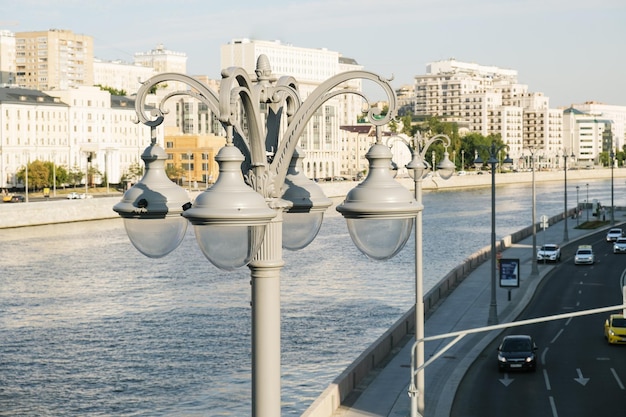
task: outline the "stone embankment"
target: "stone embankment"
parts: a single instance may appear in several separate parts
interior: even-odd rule
[[[0,228],[21,227],[70,222],[109,219],[119,217],[111,208],[120,200],[122,196],[118,195],[114,197],[103,197],[78,200],[58,200],[23,203],[0,203]],[[478,175],[470,173],[462,176],[456,175],[446,181],[436,175],[422,180],[422,190],[427,191],[461,188],[483,187],[491,185],[491,174]],[[577,182],[611,178],[611,169],[595,169],[593,170],[572,170],[567,172],[568,181]],[[351,181],[319,182],[327,197],[341,198],[356,185]],[[527,183],[532,183],[532,173],[528,172],[516,173],[496,174],[496,185]],[[535,182],[558,181],[564,181],[564,171],[535,172]],[[626,179],[626,169],[613,169],[614,179]],[[413,180],[409,178],[396,179],[408,189],[413,189]]]

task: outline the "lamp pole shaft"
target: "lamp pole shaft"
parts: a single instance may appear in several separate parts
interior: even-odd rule
[[[416,215],[415,232],[415,291],[416,295],[415,304],[415,335],[416,341],[424,339],[424,305],[423,300],[424,296],[423,291],[423,258],[422,214],[423,210],[419,210]],[[419,415],[423,416],[425,407],[425,379],[423,370],[419,370],[416,376],[418,393],[418,409]],[[422,206],[422,178],[414,178],[415,194],[415,198],[419,206]],[[417,344],[416,350],[417,356],[417,370],[424,364],[424,343],[422,342]]]
[[[489,311],[488,325],[498,324],[496,290],[496,240],[495,238],[496,234],[495,230],[496,226],[495,181],[495,168],[496,162],[492,162],[491,165],[492,182],[491,191],[492,196],[491,207],[491,299]],[[495,155],[491,155],[491,159],[494,159]]]
[[[282,214],[279,209],[278,215],[267,226],[263,242],[257,254],[249,266],[251,272],[252,300],[251,304],[252,310],[252,417],[275,417],[281,415],[281,358],[280,323],[280,272],[284,263],[282,256]]]
[[[563,167],[563,171],[565,174],[565,183],[563,187],[563,214],[565,217],[563,220],[563,242],[569,242],[569,237],[567,229],[567,154],[562,158],[565,159],[565,166]]]
[[[536,221],[536,190],[535,175],[534,154],[531,155],[532,181],[532,241],[533,247],[532,262],[531,275],[538,275],[537,255],[537,251],[536,228],[537,230]]]
[[[614,158],[612,154],[611,157],[611,161],[610,159],[611,167],[611,224],[613,225],[615,224],[614,211],[614,175],[613,177],[614,171]]]

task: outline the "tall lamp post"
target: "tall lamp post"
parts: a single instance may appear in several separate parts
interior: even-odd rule
[[[577,228],[579,225],[579,216],[580,212],[579,199],[579,188],[581,188],[577,185],[576,187],[577,197],[576,215],[577,223]]]
[[[611,224],[613,225],[615,224],[614,211],[614,168],[615,154],[612,148],[610,152],[611,174]]]
[[[370,164],[367,178],[346,195],[346,199],[337,209],[346,217],[349,231],[359,250],[374,259],[388,259],[400,251],[408,239],[419,207],[412,194],[394,180],[390,173],[391,153],[381,142],[380,128],[395,116],[397,105],[395,93],[388,80],[367,71],[349,71],[338,74],[321,83],[305,100],[301,100],[297,82],[292,76],[274,78],[267,56],[261,54],[257,61],[254,81],[245,68],[233,67],[222,70],[219,95],[203,83],[184,74],[166,73],[156,75],[142,84],[137,93],[135,106],[139,121],[150,127],[151,142],[141,156],[147,166],[143,178],[124,194],[123,200],[112,208],[123,218],[129,239],[141,253],[154,258],[165,256],[181,243],[189,221],[194,226],[196,239],[205,257],[219,269],[230,270],[247,265],[251,272],[252,358],[252,417],[276,417],[281,415],[280,376],[280,272],[283,265],[282,248],[293,250],[304,248],[314,239],[321,225],[324,212],[332,204],[317,185],[303,175],[302,156],[297,146],[308,122],[325,103],[341,94],[356,94],[366,101],[368,121],[377,129],[376,142],[366,155]],[[214,158],[220,167],[216,183],[200,194],[192,205],[185,190],[168,179],[165,172],[166,153],[157,143],[157,128],[164,120],[164,101],[179,95],[188,95],[203,102],[217,118],[226,131],[225,145]],[[389,100],[388,113],[382,116],[362,92],[341,88],[346,82],[358,79],[373,82],[384,91]],[[171,81],[184,83],[189,88],[166,95],[156,107],[146,98],[157,84]]]
[[[531,275],[538,275],[537,252],[537,235],[536,231],[537,227],[536,222],[536,193],[535,170],[535,147],[528,147],[531,157],[532,184],[532,241],[533,247],[531,269]]]
[[[564,149],[563,153],[564,163],[564,229],[563,242],[569,242],[568,229],[568,218],[567,197],[567,161],[568,157],[574,158],[575,156],[574,154],[568,155],[567,150]]]
[[[503,149],[508,149],[508,145],[498,145],[493,141],[490,147],[481,147],[482,149],[487,150],[489,154],[489,159],[485,162],[490,165],[492,178],[491,191],[491,264],[491,296],[488,321],[488,325],[493,325],[498,323],[496,290],[496,252],[495,237],[496,233],[495,186],[495,169],[498,162],[497,156],[499,151]],[[506,158],[503,160],[503,164],[510,165],[513,163],[507,152]],[[483,164],[482,158],[478,155],[474,162],[477,167]]]
[[[588,183],[584,184],[586,185],[586,220],[588,223],[589,219],[589,185]]]
[[[443,160],[437,166],[439,176],[446,181],[451,177],[455,169],[454,163],[450,161],[447,149],[451,142],[448,136],[441,134],[425,139],[418,133],[410,142],[399,136],[393,136],[388,139],[398,140],[408,147],[413,158],[406,166],[414,181],[414,195],[419,208],[416,214],[416,218],[414,227],[415,253],[415,340],[411,356],[411,380],[409,390],[409,395],[411,399],[411,417],[423,416],[424,412],[425,382],[423,369],[424,359],[424,324],[423,259],[422,214],[423,210],[422,199],[422,180],[432,167],[426,161],[426,153],[430,146],[438,141],[443,143],[445,148]],[[433,151],[433,165],[435,160]]]

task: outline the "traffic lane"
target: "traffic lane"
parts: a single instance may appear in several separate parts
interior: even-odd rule
[[[621,401],[611,401],[611,399],[624,398],[626,394],[623,382],[626,378],[626,351],[619,346],[609,346],[603,336],[603,325],[608,314],[600,314],[573,318],[563,321],[563,327],[559,330],[542,355],[542,361],[556,409],[560,415],[619,415],[623,413]],[[594,266],[579,266],[563,265],[562,274],[571,276],[568,293],[562,305],[563,309],[577,311],[609,305],[616,305],[622,303],[621,284],[621,277],[626,269],[626,257],[612,253],[612,244],[604,241],[593,245],[597,260]]]
[[[509,373],[496,376],[496,349],[501,338],[497,338],[479,357],[469,369],[457,391],[451,416],[465,416],[530,415],[559,416],[559,405],[568,408],[568,400],[574,393],[570,385],[578,384],[586,378],[582,369],[572,365],[585,363],[584,367],[589,366],[586,360],[589,350],[593,351],[603,339],[602,328],[580,321],[584,331],[573,329],[571,333],[576,338],[576,342],[561,338],[573,319],[565,319],[536,325],[525,326],[505,331],[502,335],[518,333],[534,335],[538,348],[538,370],[535,374]],[[593,244],[598,261],[592,266],[573,266],[573,256],[575,249],[568,248],[570,255],[565,255],[561,264],[543,281],[528,307],[519,319],[544,316],[620,303],[620,299],[614,301],[619,272],[615,273],[622,261],[607,257],[613,246],[605,242],[603,232],[576,244]],[[590,346],[581,345],[581,349],[573,348],[581,337],[586,340],[589,331],[600,332],[600,339]],[[573,403],[580,408],[580,403],[593,404],[603,396],[595,393],[577,397]],[[554,355],[557,350],[552,345],[560,339],[570,343],[558,348],[574,355]],[[585,286],[592,288],[597,287],[595,291],[582,291]],[[604,318],[596,314],[594,323]],[[586,307],[580,307],[588,303],[593,305]],[[555,393],[554,383],[559,386]],[[575,413],[567,415],[581,415]]]

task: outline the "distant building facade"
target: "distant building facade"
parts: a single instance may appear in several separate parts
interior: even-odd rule
[[[16,55],[16,81],[19,86],[42,91],[55,89],[60,90],[81,86],[92,86],[94,73],[93,68],[93,38],[89,36],[76,34],[69,30],[52,29],[47,31],[27,32],[19,32],[15,33]]]

